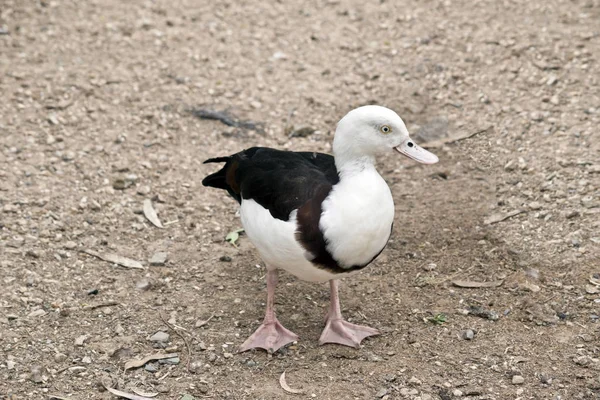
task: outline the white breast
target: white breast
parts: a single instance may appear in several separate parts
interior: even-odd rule
[[[342,267],[347,267],[369,263],[383,249],[389,238],[394,217],[394,204],[390,190],[384,179],[378,174],[374,167],[367,167],[362,171],[350,177],[345,177],[335,186],[330,194],[323,203],[320,224],[320,228],[328,242],[328,250]]]

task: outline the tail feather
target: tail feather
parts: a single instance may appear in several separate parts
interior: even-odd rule
[[[204,161],[203,164],[214,163],[220,163],[229,161],[231,158],[231,156],[226,156],[224,157],[220,157],[210,158]]]
[[[234,198],[239,202],[241,202],[241,197],[239,193],[237,193],[227,181],[227,176],[228,170],[231,166],[230,164],[231,156],[227,156],[225,157],[219,157],[207,159],[202,163],[220,163],[224,162],[226,163],[220,170],[205,177],[202,181],[203,186],[212,187],[225,190]]]

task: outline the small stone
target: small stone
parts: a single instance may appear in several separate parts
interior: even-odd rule
[[[532,210],[539,210],[543,207],[542,206],[539,202],[532,202],[529,204],[529,208]]]
[[[54,361],[57,363],[61,363],[65,361],[66,361],[67,357],[68,356],[62,353],[56,353],[54,357]]]
[[[82,363],[89,364],[93,363],[92,362],[91,357],[87,356],[84,356],[82,359]]]
[[[216,361],[217,357],[216,354],[212,353],[209,353],[208,357],[207,358],[209,362],[213,362]]]
[[[474,339],[474,335],[475,335],[473,330],[469,329],[463,331],[462,336],[463,339],[469,341]]]
[[[437,267],[438,266],[434,263],[430,263],[428,264],[423,266],[422,268],[426,271],[434,271]]]
[[[39,383],[43,382],[42,371],[42,367],[38,365],[35,365],[30,368],[30,380],[35,383]]]
[[[64,245],[63,247],[66,249],[71,250],[75,249],[77,246],[77,244],[73,241],[67,241]]]
[[[152,286],[150,282],[147,278],[144,278],[142,279],[136,283],[136,289],[144,291],[149,290],[151,287]]]
[[[27,316],[30,318],[40,317],[46,315],[46,311],[42,309],[38,309],[33,311]]]
[[[185,394],[178,400],[196,400],[196,398],[189,394]]]
[[[28,251],[27,249],[26,255],[30,257],[38,259],[39,257],[40,259],[41,253],[36,249],[29,249]]]
[[[84,343],[88,337],[89,336],[83,335],[81,335],[75,339],[75,345],[81,347],[85,344]]]
[[[168,256],[169,255],[165,252],[155,252],[149,261],[150,265],[155,266],[161,266],[165,264]]]
[[[525,380],[523,376],[519,375],[514,375],[512,379],[512,384],[514,385],[518,385],[523,384]]]
[[[545,373],[541,373],[539,377],[541,382],[541,383],[549,385],[552,383],[552,378],[546,374]]]
[[[163,359],[159,360],[159,364],[176,365],[178,365],[180,362],[180,358],[178,357],[172,357],[174,358]]]
[[[560,104],[560,100],[559,96],[555,95],[550,98],[550,103],[554,105],[558,105]]]
[[[454,389],[452,393],[453,395],[453,396],[457,397],[461,397],[463,396],[463,392],[459,389]]]
[[[429,394],[425,393],[421,395],[421,400],[433,400],[433,397]]]
[[[141,195],[146,196],[151,192],[151,190],[149,186],[142,186],[138,188],[137,193],[137,194]]]
[[[409,396],[409,389],[405,387],[403,388],[401,388],[399,392],[400,392],[401,395],[405,397]]]
[[[549,86],[551,86],[557,83],[558,81],[558,77],[554,75],[552,75],[547,79],[546,84]]]
[[[157,365],[155,364],[157,363],[147,363],[144,367],[145,370],[149,372],[154,373],[158,371],[159,370]]]
[[[388,392],[389,391],[385,388],[383,388],[379,390],[376,395],[376,398],[383,398]]]
[[[149,340],[155,342],[168,342],[169,340],[170,336],[168,333],[161,331],[159,331],[152,335]]]
[[[156,388],[157,392],[162,393],[166,393],[170,392],[170,388],[165,385],[161,385]]]
[[[61,158],[62,158],[63,161],[67,162],[71,161],[75,159],[75,153],[72,151],[68,151],[64,153]]]
[[[517,166],[514,160],[510,160],[505,164],[504,169],[507,171],[511,171],[515,170]]]
[[[6,363],[7,369],[10,370],[14,369],[16,365],[15,361],[11,360],[8,360]]]
[[[590,357],[588,356],[578,356],[580,357],[576,357],[573,359],[574,363],[581,366],[585,366],[589,365],[592,361]]]
[[[48,117],[48,121],[53,125],[58,125],[59,123],[59,121],[56,115],[54,114],[50,114]]]
[[[258,364],[253,360],[248,360],[246,363],[247,366],[250,367],[256,367]]]
[[[225,352],[224,354],[223,352],[223,357],[227,359],[232,358],[233,356],[233,354],[231,353]]]
[[[202,351],[205,351],[207,348],[206,344],[202,341],[197,344],[197,348]]]
[[[580,215],[579,211],[575,210],[573,210],[569,212],[564,216],[568,219],[571,219],[576,217]]]
[[[421,385],[422,384],[421,380],[420,380],[414,376],[409,379],[409,384],[417,385]]]

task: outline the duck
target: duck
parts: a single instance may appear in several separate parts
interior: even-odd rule
[[[204,186],[224,190],[239,203],[241,222],[247,236],[258,252],[266,267],[267,302],[264,320],[256,330],[239,348],[239,352],[260,348],[272,353],[289,344],[298,341],[299,337],[280,323],[275,314],[274,302],[279,270],[284,270],[302,280],[313,282],[329,282],[330,302],[319,344],[333,343],[358,348],[364,338],[381,334],[377,329],[348,322],[342,316],[339,295],[339,280],[357,273],[373,262],[385,248],[391,236],[395,211],[391,190],[376,168],[376,157],[382,153],[394,151],[419,163],[432,164],[439,162],[438,157],[415,143],[410,137],[404,122],[392,109],[376,105],[368,105],[351,110],[339,121],[335,130],[332,148],[333,155],[316,152],[291,151],[262,147],[252,147],[231,155],[207,159],[204,163],[225,163],[220,170],[205,177],[202,182]]]

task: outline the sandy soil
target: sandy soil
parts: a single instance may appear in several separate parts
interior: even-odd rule
[[[126,391],[158,392],[156,399],[456,399],[596,399],[600,397],[600,65],[600,4],[599,0],[471,1],[235,1],[0,0],[0,283],[0,399],[41,399],[53,394],[72,399],[113,399],[103,384]],[[235,349],[257,327],[263,316],[265,299],[264,266],[244,235],[236,248],[223,238],[240,226],[235,202],[218,191],[204,189],[199,181],[215,167],[201,164],[206,157],[227,154],[255,145],[329,152],[335,122],[353,107],[371,102],[394,108],[421,142],[481,132],[470,138],[435,148],[442,162],[428,168],[391,154],[380,159],[379,169],[392,188],[398,211],[391,244],[371,267],[341,285],[342,306],[348,319],[381,328],[383,335],[365,341],[361,349],[317,345],[328,300],[327,285],[308,284],[283,274],[276,302],[281,322],[302,337],[297,344],[271,356],[259,351],[235,355]],[[200,107],[227,111],[240,118],[263,124],[263,132],[195,118],[188,110]],[[154,354],[164,347],[180,359],[124,371],[126,361]],[[145,269],[126,269],[81,252],[86,249],[140,260]],[[141,212],[144,199],[151,199],[165,229],[152,226]],[[451,283],[456,280],[499,283],[499,287],[463,288]],[[301,395],[285,394],[277,381],[284,370],[290,387],[305,390]],[[149,265],[156,251],[169,254],[164,265]],[[289,133],[306,126],[317,131],[305,137],[290,137]],[[170,334],[167,343],[149,340],[159,330]]]

